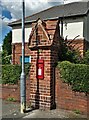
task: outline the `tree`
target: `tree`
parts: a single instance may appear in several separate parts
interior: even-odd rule
[[[10,31],[5,38],[3,42],[3,46],[2,47],[3,51],[7,51],[7,55],[11,55],[12,51],[12,44],[11,46],[12,40],[12,32]]]
[[[12,50],[12,44],[11,46],[12,40],[12,32],[11,31],[6,35],[8,36],[5,36],[2,47],[2,64],[9,64],[10,62]]]

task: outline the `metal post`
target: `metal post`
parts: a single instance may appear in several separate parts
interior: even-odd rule
[[[24,112],[26,109],[26,84],[25,71],[24,59],[25,51],[25,29],[24,25],[25,17],[25,11],[24,0],[22,0],[22,71],[20,81],[20,89],[21,103],[21,113],[25,113]]]

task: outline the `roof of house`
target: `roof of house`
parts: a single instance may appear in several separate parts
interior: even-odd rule
[[[43,20],[54,19],[58,19],[59,17],[63,18],[61,17],[68,17],[72,16],[85,15],[88,13],[89,5],[89,1],[87,2],[77,2],[66,4],[61,5],[52,7],[37,13],[32,15],[25,18],[25,23],[37,21],[36,20],[39,18]],[[18,24],[21,24],[21,19],[18,20],[10,23],[8,24],[11,26]]]

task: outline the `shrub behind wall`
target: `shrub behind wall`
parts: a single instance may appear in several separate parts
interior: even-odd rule
[[[4,84],[16,84],[20,78],[21,72],[21,65],[3,65],[2,68],[2,79],[1,83]],[[28,64],[25,65],[25,69],[26,77],[29,72],[29,69],[30,65]]]
[[[60,69],[60,73],[63,81],[70,84],[71,85],[72,85],[73,90],[83,92],[89,93],[89,65],[81,64],[77,64],[71,63],[67,61],[64,61],[58,64],[58,68]]]
[[[82,60],[82,63],[85,64],[89,65],[89,51],[88,49],[85,53],[85,54]]]

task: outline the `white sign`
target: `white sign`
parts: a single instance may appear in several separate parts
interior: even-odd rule
[[[39,67],[38,71],[38,75],[41,75],[41,69]]]

